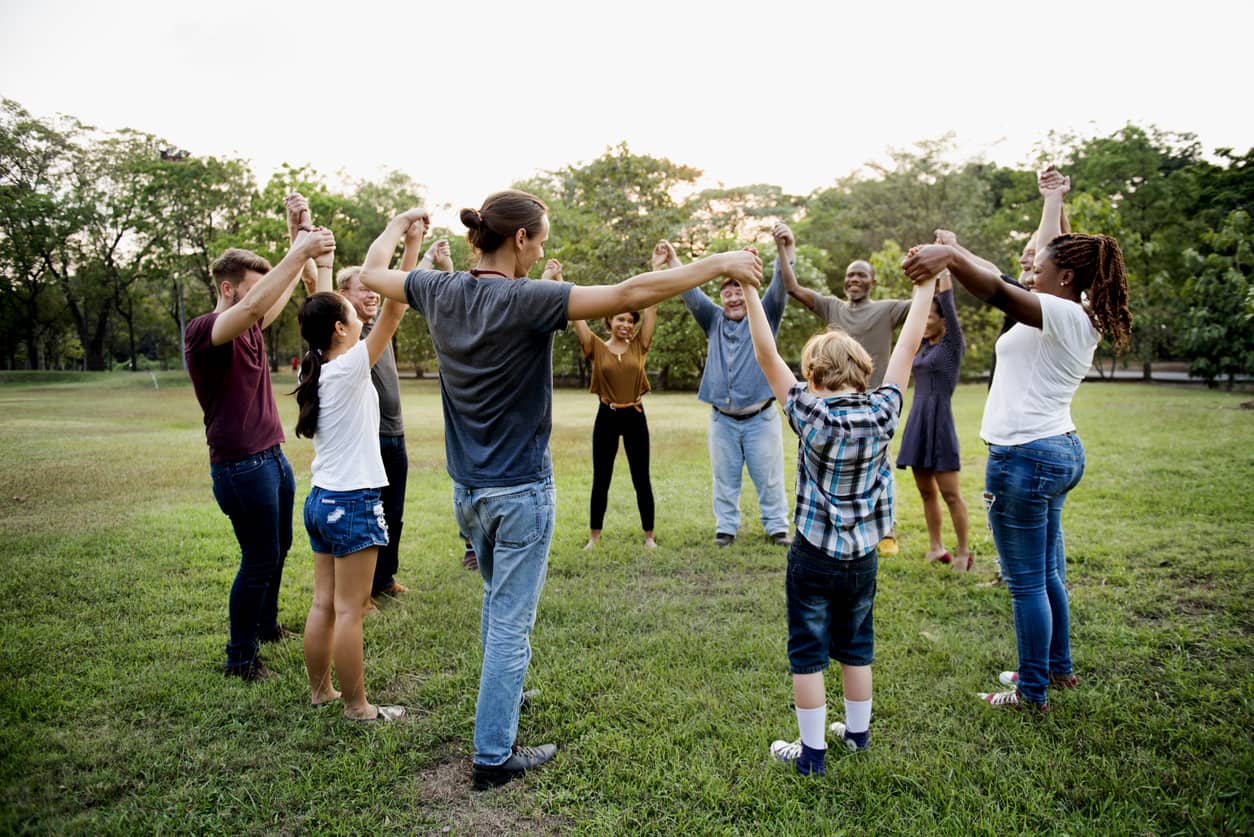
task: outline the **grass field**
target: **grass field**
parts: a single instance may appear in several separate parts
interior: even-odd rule
[[[478,666],[478,576],[462,570],[445,471],[437,385],[431,381],[402,383],[411,467],[400,579],[414,590],[366,620],[367,685],[372,698],[409,707],[409,721],[367,729],[341,720],[337,710],[310,710],[299,640],[268,647],[266,658],[281,677],[252,687],[221,677],[227,594],[237,563],[236,541],[212,499],[200,414],[189,386],[172,374],[132,376],[9,378],[0,388],[0,777],[0,833],[280,833],[1106,834],[1249,833],[1254,821],[1254,567],[1254,412],[1238,409],[1243,396],[1160,386],[1087,384],[1073,410],[1088,452],[1088,472],[1065,509],[1075,658],[1081,689],[1051,696],[1053,712],[1042,720],[989,711],[974,698],[1015,662],[1008,593],[993,579],[993,552],[979,501],[984,455],[977,433],[984,388],[964,385],[955,398],[977,562],[967,578],[921,561],[926,542],[918,497],[907,474],[897,481],[901,556],[880,562],[873,751],[862,756],[830,752],[826,778],[804,781],[768,759],[771,739],[796,736],[785,649],[784,550],[765,544],[747,478],[741,539],[726,551],[713,548],[705,412],[691,393],[648,396],[659,550],[643,551],[626,465],[620,456],[602,545],[584,553],[594,399],[583,392],[557,392],[552,446],[558,489],[558,520],[527,685],[543,692],[522,717],[519,741],[562,746],[552,766],[498,791],[475,795],[467,782]],[[313,589],[308,542],[298,527],[280,601],[281,621],[300,629]],[[298,475],[298,505],[307,489],[311,444],[301,439],[285,445]],[[295,418],[290,379],[275,385],[289,437]],[[795,441],[785,430],[789,475]]]

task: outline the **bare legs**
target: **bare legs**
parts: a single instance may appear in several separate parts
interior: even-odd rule
[[[951,566],[957,571],[966,571],[970,556],[968,537],[968,517],[966,505],[960,491],[958,471],[934,471],[916,468],[912,471],[923,502],[924,514],[929,536],[929,547],[925,557],[931,562],[939,558],[946,552],[942,540],[943,515],[941,505],[942,500],[947,505],[957,541],[956,549]]]
[[[338,558],[315,552],[315,584],[314,599],[305,624],[304,647],[305,661],[311,689],[311,703],[317,705],[341,696],[332,686],[330,670],[333,661],[343,692],[345,715],[351,718],[372,718],[377,711],[367,700],[364,685],[362,622],[371,587],[378,548],[372,547]]]

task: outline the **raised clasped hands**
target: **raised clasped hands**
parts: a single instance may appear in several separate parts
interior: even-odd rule
[[[958,245],[957,239],[954,232],[944,229],[937,229],[934,231],[935,239],[935,243],[950,246]]]
[[[908,254],[900,265],[912,283],[917,284],[929,281],[948,268],[949,258],[952,252],[948,244],[938,243],[912,247]]]
[[[335,239],[331,230],[320,227],[299,230],[293,244],[293,248],[298,250],[306,258],[314,259],[318,267],[330,267],[333,263],[335,247]]]
[[[451,253],[451,248],[447,239],[439,239],[431,244],[425,255],[432,265],[439,270],[447,272],[452,272],[454,268]]]
[[[294,241],[298,231],[302,229],[308,229],[312,227],[311,216],[307,199],[299,193],[293,192],[285,197],[284,204],[286,210],[289,239]]]
[[[723,273],[737,282],[744,288],[760,288],[762,278],[762,261],[755,248],[747,247],[742,250],[723,254],[727,259],[727,263],[724,268]]]
[[[786,256],[791,262],[796,243],[795,237],[788,225],[782,222],[774,225],[771,231],[771,235],[775,241],[778,253],[782,256]]]
[[[1038,189],[1042,197],[1049,197],[1053,195],[1064,196],[1070,191],[1071,185],[1069,176],[1065,176],[1051,164],[1038,175]]]
[[[672,244],[667,239],[662,239],[657,242],[652,250],[651,259],[651,265],[653,270],[663,270],[668,268],[673,260],[677,259],[677,255]]]
[[[546,263],[543,271],[541,275],[541,279],[560,281],[564,281],[562,277],[562,264],[556,259],[549,259]]]

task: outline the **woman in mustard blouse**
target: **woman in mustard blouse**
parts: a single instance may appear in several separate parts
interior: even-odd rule
[[[641,312],[621,312],[605,320],[609,337],[601,340],[582,319],[572,322],[584,354],[592,365],[590,391],[598,396],[600,403],[593,430],[593,479],[590,504],[590,537],[584,549],[593,547],[601,536],[615,460],[622,439],[637,499],[646,548],[654,548],[654,502],[649,473],[649,431],[641,400],[650,388],[644,367],[656,323],[656,306]],[[548,260],[543,277],[561,281],[561,264],[556,260]]]

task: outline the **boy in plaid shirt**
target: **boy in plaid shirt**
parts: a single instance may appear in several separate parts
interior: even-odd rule
[[[872,370],[871,357],[844,331],[833,330],[811,337],[802,353],[802,370],[807,382],[799,383],[780,355],[757,293],[745,293],[756,358],[799,441],[796,487],[795,537],[789,552],[786,589],[789,629],[788,649],[800,735],[798,742],[776,740],[769,749],[777,760],[793,763],[801,775],[823,775],[826,746],[826,709],[824,673],[831,657],[840,662],[846,722],[833,722],[830,729],[849,751],[868,749],[872,697],[873,615],[878,542],[893,527],[892,481],[887,449],[902,412],[902,392],[909,379],[912,360],[921,342],[935,283],[935,278],[915,285],[909,312],[879,388],[865,392]],[[781,270],[791,270],[790,259],[780,256]]]

